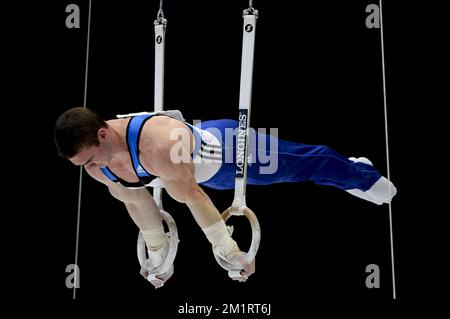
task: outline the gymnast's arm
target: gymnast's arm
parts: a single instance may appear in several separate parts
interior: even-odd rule
[[[96,180],[104,184],[108,187],[109,191],[113,197],[124,203],[131,218],[141,231],[146,230],[154,229],[162,226],[162,221],[159,209],[150,193],[146,188],[136,189],[128,189],[117,183],[111,181],[101,172],[99,168],[89,168],[85,167],[87,173]]]
[[[160,211],[151,195],[146,188],[134,189],[128,189],[117,183],[110,181],[98,168],[90,169],[85,167],[89,175],[98,181],[106,185],[113,197],[123,202],[130,216],[134,222],[139,228],[142,234],[148,250],[149,256],[152,260],[152,265],[156,268],[162,263],[167,253],[167,249],[168,241],[162,223],[162,219]],[[148,274],[146,268],[141,268],[141,273],[146,279]],[[165,282],[170,278],[171,274],[165,277],[159,277]],[[159,282],[150,281],[155,287],[159,287]]]

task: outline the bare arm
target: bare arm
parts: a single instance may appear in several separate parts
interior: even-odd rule
[[[98,168],[92,169],[85,168],[89,175],[107,186],[112,196],[124,203],[130,216],[134,222],[139,228],[146,243],[150,265],[155,268],[159,266],[164,260],[167,253],[167,248],[168,242],[162,224],[162,219],[160,211],[151,195],[146,188],[136,189],[128,189],[119,184],[113,182],[106,178]],[[171,272],[159,275],[157,280],[152,280],[151,283],[156,287],[161,287],[160,279],[164,282],[170,278],[173,272],[173,267]],[[140,272],[146,279],[148,275],[148,271],[146,267],[142,267]]]
[[[210,199],[209,197],[197,183],[194,176],[194,167],[192,163],[186,163],[184,164],[177,164],[176,167],[172,167],[168,170],[169,174],[161,177],[165,184],[167,192],[176,200],[186,204],[190,210],[198,225],[202,228],[204,228],[222,220],[221,214]]]
[[[96,180],[106,185],[113,197],[124,203],[130,216],[136,225],[142,230],[154,228],[162,224],[161,216],[158,208],[150,193],[145,188],[139,189],[128,189],[119,184],[113,182],[106,178],[98,168],[92,169],[86,168],[87,173]]]

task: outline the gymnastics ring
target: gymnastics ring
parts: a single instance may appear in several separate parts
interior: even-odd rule
[[[137,251],[138,259],[140,264],[144,269],[148,271],[148,275],[146,279],[149,281],[158,282],[155,286],[158,288],[163,286],[164,282],[156,276],[162,275],[168,272],[170,268],[173,264],[176,256],[179,240],[178,236],[177,227],[174,220],[171,215],[167,212],[161,209],[160,211],[162,216],[163,221],[167,224],[169,230],[166,234],[169,242],[169,246],[167,255],[163,263],[159,267],[148,269],[146,265],[147,257],[146,249],[146,245],[145,241],[141,232],[139,232],[138,240],[137,245]]]
[[[259,222],[254,212],[246,206],[232,206],[227,209],[222,213],[222,217],[225,222],[232,216],[245,216],[249,221],[251,225],[252,231],[252,241],[249,249],[247,253],[246,258],[247,262],[250,263],[254,260],[258,250],[260,242],[261,236],[261,231]],[[214,256],[219,265],[227,271],[230,278],[240,279],[244,282],[247,278],[247,276],[242,276],[241,273],[243,269],[240,267],[232,264],[225,260],[220,256],[216,254],[213,249]],[[231,236],[233,230],[232,226],[228,228]]]

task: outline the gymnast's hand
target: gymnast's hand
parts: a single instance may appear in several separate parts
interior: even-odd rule
[[[240,251],[231,252],[231,253],[227,255],[227,261],[232,264],[238,266],[242,267],[241,275],[247,277],[251,276],[255,271],[255,259],[249,263],[248,263],[246,258],[248,254],[244,252],[239,250]],[[242,278],[241,278],[233,278],[233,280],[236,280],[242,282],[246,280]]]
[[[161,248],[155,251],[147,249],[148,258],[142,265],[140,272],[141,275],[148,280],[149,271],[158,267],[161,266],[167,257],[168,249],[168,241]],[[173,263],[170,268],[165,273],[156,275],[152,280],[149,280],[152,285],[156,288],[163,286],[166,281],[173,275],[174,269]]]
[[[163,274],[157,275],[155,280],[150,280],[150,283],[156,288],[158,288],[164,285],[167,280],[173,275],[174,270],[173,265],[172,265],[167,272]],[[146,280],[149,274],[149,273],[147,269],[141,266],[140,273]]]

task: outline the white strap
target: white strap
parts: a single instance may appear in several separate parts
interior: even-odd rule
[[[119,114],[115,116],[118,118],[123,118],[135,116],[146,115],[152,115],[161,114],[166,115],[181,121],[184,122],[185,120],[182,114],[179,110],[166,110],[168,111],[148,112],[139,112],[124,114]]]
[[[158,24],[154,26],[155,30],[155,75],[154,82],[155,80],[154,97],[154,111],[163,111],[164,81],[164,60],[165,38],[165,24]]]
[[[239,109],[248,109],[250,113],[253,69],[255,36],[256,19],[256,15],[244,15],[243,38],[242,48],[241,71],[240,90],[239,105]]]
[[[244,20],[243,29],[243,40],[242,49],[241,72],[240,89],[239,104],[239,124],[236,141],[237,150],[243,150],[238,146],[244,144],[244,150],[243,154],[238,151],[237,156],[238,167],[237,165],[235,184],[235,199],[239,197],[243,201],[245,200],[245,196],[247,173],[248,151],[248,145],[250,125],[251,102],[253,69],[254,51],[255,37],[256,19],[256,15],[251,14],[242,16]]]
[[[251,2],[250,8],[244,11],[243,41],[242,50],[240,91],[239,104],[239,123],[236,141],[237,147],[236,161],[235,192],[232,206],[225,211],[222,215],[225,222],[230,216],[245,215],[251,224],[252,230],[252,242],[246,257],[248,263],[253,262],[259,247],[261,232],[258,220],[255,214],[246,205],[245,200],[245,196],[247,173],[248,151],[248,145],[250,125],[251,98],[254,54],[255,34],[257,11],[253,9]],[[221,267],[227,270],[229,277],[245,281],[247,277],[241,275],[243,269],[230,263],[213,250],[214,256]],[[243,149],[244,151],[238,152]]]

